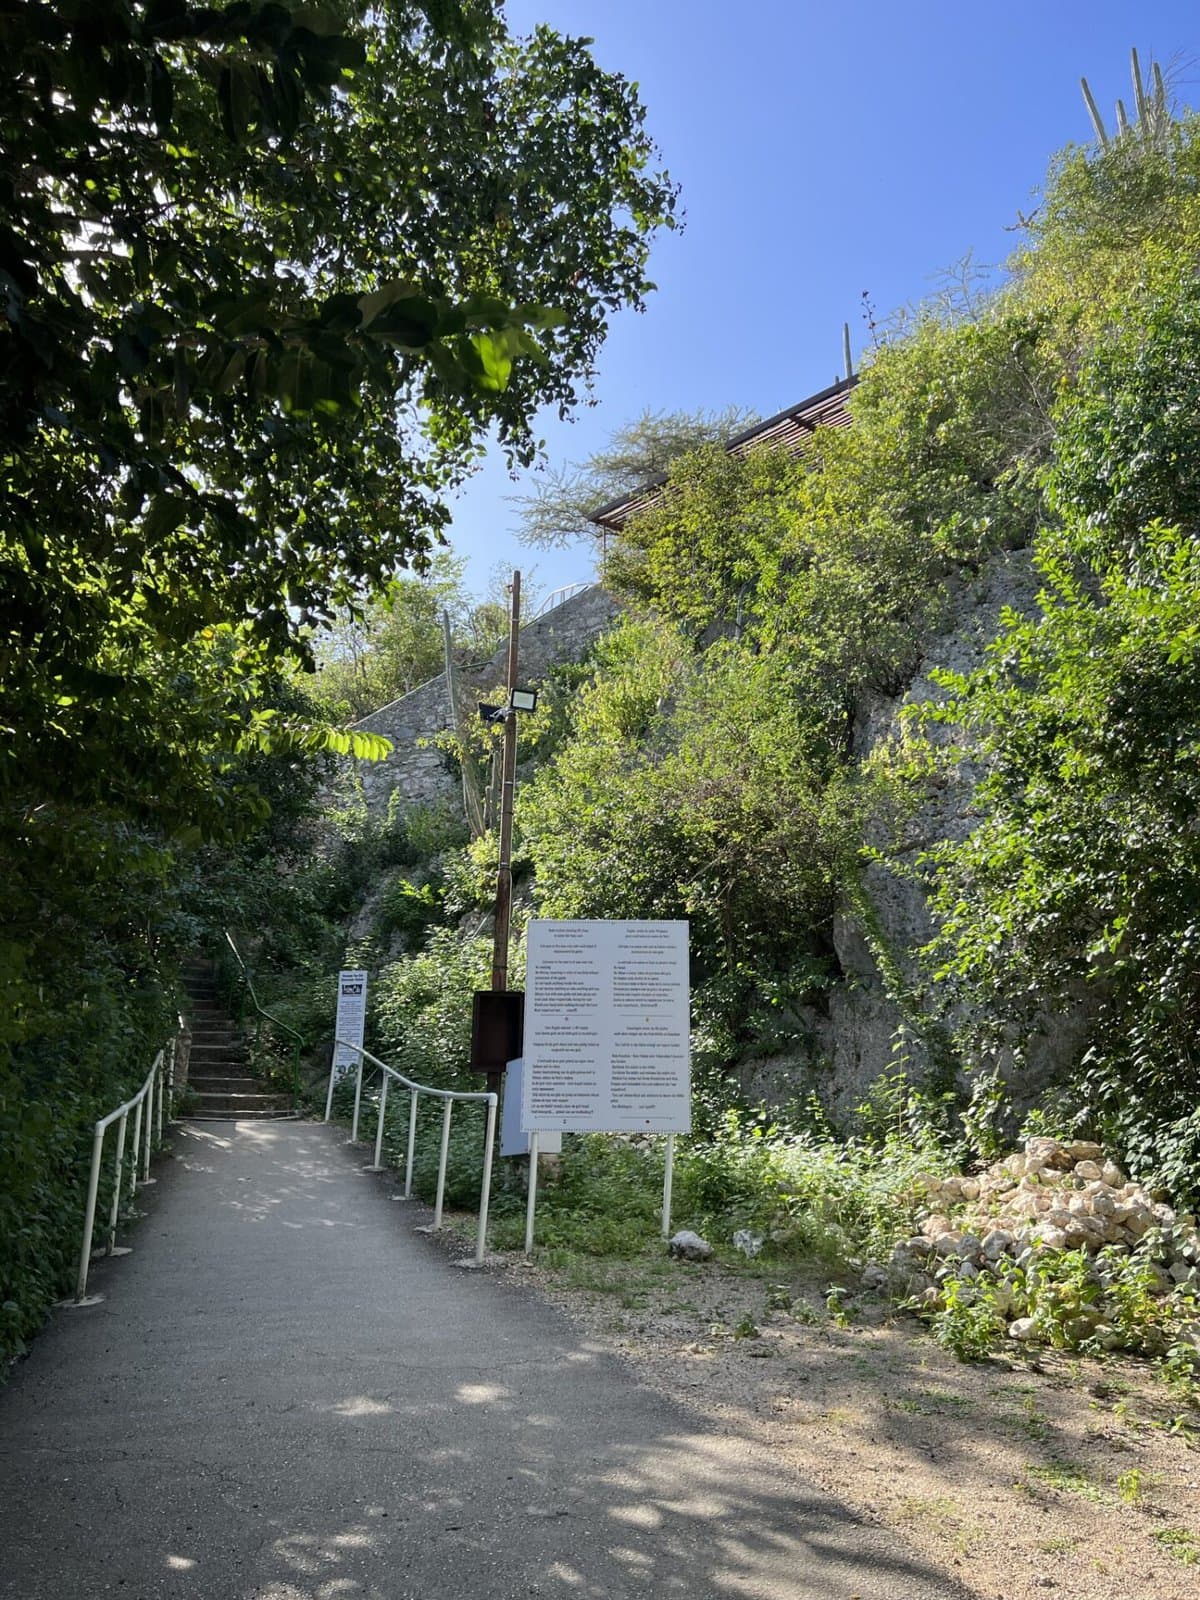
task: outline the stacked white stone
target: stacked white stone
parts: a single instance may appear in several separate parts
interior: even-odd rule
[[[942,1298],[942,1286],[952,1276],[969,1283],[984,1273],[997,1276],[989,1291],[999,1312],[1005,1309],[1004,1261],[1026,1267],[1038,1251],[1081,1249],[1094,1253],[1106,1247],[1128,1253],[1153,1229],[1156,1259],[1146,1264],[1154,1294],[1200,1289],[1200,1236],[1192,1216],[1181,1216],[1128,1177],[1095,1143],[1038,1137],[978,1176],[925,1177],[920,1179],[934,1209],[921,1221],[919,1234],[897,1245],[886,1269],[868,1268],[863,1283],[937,1306]],[[1033,1318],[1015,1318],[1007,1330],[1016,1340],[1035,1337]],[[1095,1315],[1099,1344],[1105,1342],[1101,1315]]]

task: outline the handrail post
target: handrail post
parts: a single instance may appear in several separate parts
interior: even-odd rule
[[[434,1232],[442,1226],[443,1203],[453,1100],[448,1098],[444,1102],[443,1120],[433,1227]]]
[[[331,1121],[333,1095],[337,1068],[337,1046],[335,1041],[332,1052],[324,1120],[325,1124]]]
[[[524,1252],[527,1257],[531,1254],[533,1247],[539,1155],[539,1136],[537,1131],[532,1131],[529,1140],[529,1164]]]
[[[156,1057],[148,1082],[148,1087],[144,1095],[145,1107],[142,1174],[143,1183],[150,1182],[150,1168],[153,1137],[153,1122],[154,1100],[161,1057]]]
[[[130,1187],[129,1196],[131,1201],[136,1197],[140,1159],[144,1096],[138,1098],[135,1110],[134,1131],[132,1153],[132,1158],[130,1164]]]
[[[161,1146],[163,1135],[164,1108],[167,1074],[167,1057],[173,1050],[173,1039],[161,1055],[156,1082],[157,1093],[156,1112],[156,1133],[157,1141]]]
[[[92,1157],[85,1214],[84,1233],[80,1256],[75,1299],[78,1304],[85,1300],[96,1211],[105,1127],[102,1121],[98,1121],[94,1131]]]
[[[419,1091],[413,1089],[410,1093],[410,1106],[404,1196],[411,1199],[413,1176],[417,1111],[418,1107]]]
[[[675,1137],[673,1133],[667,1133],[666,1139],[663,1200],[662,1207],[662,1237],[667,1240],[670,1236],[673,1186],[674,1150]]]
[[[114,1253],[118,1218],[123,1186],[122,1177],[128,1115],[126,1110],[119,1119],[115,1159],[113,1194],[109,1222],[107,1253],[110,1257]]]
[[[357,1143],[363,1078],[365,1058],[361,1049],[358,1054],[358,1061],[354,1107],[350,1140],[352,1144]]]
[[[378,1112],[378,1121],[374,1152],[373,1165],[369,1170],[382,1171],[382,1150],[389,1084],[389,1073],[383,1073]]]
[[[475,1256],[476,1263],[481,1266],[485,1259],[488,1220],[498,1098],[492,1093],[488,1096],[484,1150],[484,1163],[482,1179]]]

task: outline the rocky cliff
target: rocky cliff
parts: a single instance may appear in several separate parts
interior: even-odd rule
[[[827,1009],[805,1011],[806,1043],[793,1052],[747,1063],[742,1079],[749,1093],[778,1103],[812,1087],[835,1113],[848,1112],[880,1077],[901,1067],[920,1075],[954,1070],[942,1028],[928,1026],[930,996],[923,991],[916,955],[934,931],[919,871],[920,856],[940,840],[962,838],[973,825],[973,768],[966,761],[952,771],[939,771],[927,785],[920,805],[905,824],[903,842],[888,864],[873,862],[865,871],[863,904],[842,903],[834,917],[833,938],[840,974],[829,993]],[[933,675],[938,669],[966,672],[982,663],[987,645],[998,636],[1006,607],[1028,615],[1035,609],[1039,581],[1028,550],[1017,550],[994,557],[973,580],[957,582],[951,589],[944,628],[929,641],[919,668],[901,696],[866,698],[859,707],[852,739],[855,752],[863,761],[899,735],[906,706],[945,698]],[[1018,1063],[1003,1051],[997,1063],[1016,1102],[1026,1101],[1076,1052],[1086,1016],[1081,1008],[1075,1014],[1047,1016]],[[943,746],[956,735],[936,725],[926,731]]]
[[[922,1075],[948,1068],[939,1031],[926,1026],[928,996],[922,993],[916,954],[934,931],[918,869],[921,855],[940,839],[961,838],[972,826],[973,774],[969,763],[931,779],[890,864],[872,863],[865,873],[865,899],[841,904],[835,916],[832,936],[840,971],[823,1008],[807,1008],[800,1019],[805,1042],[786,1054],[748,1060],[740,1076],[748,1093],[780,1104],[814,1088],[835,1116],[849,1111],[879,1078],[902,1067]],[[988,643],[998,635],[1005,607],[1029,614],[1035,607],[1038,582],[1028,551],[1013,551],[994,557],[972,580],[958,580],[950,591],[944,627],[930,640],[915,675],[901,696],[865,698],[858,708],[853,737],[854,752],[864,761],[899,735],[905,707],[945,696],[932,675],[939,669],[966,672],[981,663]],[[459,781],[432,740],[452,721],[444,673],[359,722],[358,727],[386,735],[394,748],[383,762],[358,764],[368,810],[381,815],[397,791],[404,806],[460,801]],[[522,627],[522,680],[535,683],[559,662],[578,660],[620,614],[616,600],[595,584]],[[1076,1049],[1083,1014],[1049,1017],[1019,1064],[1000,1060],[1016,1101],[1027,1099]],[[474,716],[477,700],[494,696],[505,675],[506,645],[485,664],[456,671],[461,711]],[[931,737],[944,743],[955,735],[935,726]]]

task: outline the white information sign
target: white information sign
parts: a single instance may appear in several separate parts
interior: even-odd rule
[[[337,1039],[346,1043],[335,1043],[333,1065],[338,1078],[357,1068],[359,1058],[352,1046],[362,1047],[365,1030],[368,973],[364,970],[342,970],[339,974],[335,1032]]]
[[[501,1124],[501,1144],[500,1153],[502,1157],[523,1156],[529,1154],[530,1134],[521,1129],[523,1057],[507,1063],[503,1086]],[[561,1134],[546,1133],[539,1136],[539,1153],[544,1155],[561,1153]]]
[[[681,921],[533,921],[528,925],[523,1084],[521,1124],[524,1131],[689,1132],[691,1125],[688,923]]]

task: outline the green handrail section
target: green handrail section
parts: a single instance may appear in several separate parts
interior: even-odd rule
[[[299,1108],[302,1091],[301,1068],[301,1054],[304,1047],[304,1037],[295,1029],[284,1022],[261,1004],[256,993],[250,971],[240,953],[230,932],[225,929],[225,938],[239,968],[243,987],[237,998],[236,1019],[240,1027],[244,1000],[247,994],[256,1014],[255,1039],[257,1044],[261,1039],[262,1024],[264,1019],[293,1039],[293,1081],[292,1092],[295,1109]]]

